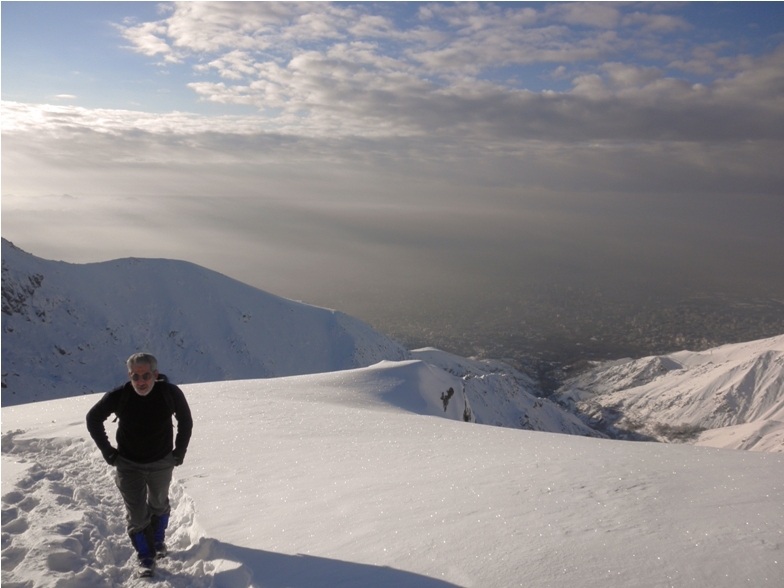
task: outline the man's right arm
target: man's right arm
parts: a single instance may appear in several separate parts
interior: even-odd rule
[[[119,453],[117,449],[112,446],[108,438],[105,428],[104,423],[109,416],[115,411],[117,402],[118,393],[117,389],[105,394],[98,403],[91,408],[87,415],[86,420],[87,428],[92,438],[98,447],[107,463],[113,465]]]

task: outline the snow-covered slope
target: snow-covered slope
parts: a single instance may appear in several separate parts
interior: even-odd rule
[[[477,423],[539,431],[557,432],[598,437],[605,436],[586,425],[577,417],[550,400],[537,396],[535,383],[527,376],[500,361],[467,359],[433,348],[426,348],[412,351],[411,355],[462,379],[463,387]]]
[[[430,416],[443,410],[439,394],[460,381],[414,361],[342,372],[260,380],[184,385],[195,418],[194,436],[184,465],[176,469],[169,543],[173,549],[153,583],[160,588],[401,588],[507,588],[513,586],[553,588],[614,588],[674,586],[780,588],[784,574],[782,553],[784,521],[784,455],[726,451],[688,446],[621,442],[476,425]],[[35,588],[107,588],[150,584],[128,581],[133,569],[121,501],[109,469],[87,436],[83,415],[100,396],[94,395],[2,408],[2,585]]]
[[[388,360],[408,359],[408,351],[364,323],[345,314],[283,299],[188,262],[157,259],[126,259],[94,264],[72,264],[44,260],[31,255],[2,240],[2,406],[111,389],[125,379],[124,361],[134,352],[149,351],[157,355],[163,372],[178,383],[281,376],[350,369]]]
[[[358,320],[341,313],[280,298],[203,268],[182,261],[126,259],[94,264],[78,265],[39,259],[2,240],[2,406],[108,390],[125,380],[123,362],[134,351],[151,351],[159,357],[162,369],[176,384],[272,377],[338,371],[372,365],[381,361],[422,360],[433,375],[441,370],[456,377],[454,386],[445,387],[442,405],[463,419],[490,425],[600,437],[595,428],[621,437],[694,442],[711,446],[770,451],[784,451],[784,336],[696,353],[685,351],[664,356],[607,363],[567,383],[555,397],[574,412],[537,396],[534,382],[502,362],[471,360],[429,348],[411,352]]]
[[[593,424],[665,441],[688,441],[703,445],[763,451],[784,451],[784,335],[773,338],[724,346],[701,352],[684,351],[662,356],[602,364],[570,381],[559,390],[558,399],[591,418]]]
[[[159,358],[161,369],[176,384],[319,373],[368,366],[384,360],[398,361],[416,357],[438,367],[425,370],[433,375],[442,370],[457,376],[454,385],[443,388],[445,412],[456,410],[466,420],[518,428],[585,435],[598,435],[577,418],[551,403],[535,397],[535,387],[530,380],[504,363],[472,361],[432,349],[411,353],[364,323],[341,313],[279,298],[198,266],[181,261],[127,259],[95,264],[77,265],[38,259],[3,240],[3,293],[2,406],[108,390],[125,380],[124,360],[135,351],[151,351]]]

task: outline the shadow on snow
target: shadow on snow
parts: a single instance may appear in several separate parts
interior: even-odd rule
[[[215,569],[214,585],[229,588],[247,588],[251,586],[262,588],[365,588],[369,586],[376,588],[458,588],[455,584],[415,573],[383,566],[378,566],[300,554],[292,555],[236,546],[211,539],[203,539],[192,549],[207,560],[223,560],[224,569]],[[237,567],[224,564],[228,562],[235,562]]]

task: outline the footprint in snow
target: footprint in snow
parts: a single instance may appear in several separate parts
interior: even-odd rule
[[[125,530],[124,508],[113,478],[113,469],[107,466],[93,445],[83,439],[23,439],[21,430],[2,435],[2,455],[30,465],[14,488],[2,496],[2,584],[4,588],[97,588],[148,585],[150,580],[136,580],[136,559]],[[168,541],[171,553],[159,566],[154,581],[158,588],[206,588],[217,585],[233,588],[248,588],[251,584],[251,573],[243,564],[223,559],[215,541],[200,536],[195,523],[195,509],[191,498],[185,494],[182,486],[175,480],[172,486],[172,517]]]

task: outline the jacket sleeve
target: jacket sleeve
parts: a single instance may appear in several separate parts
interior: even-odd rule
[[[114,390],[106,393],[90,410],[87,414],[86,420],[87,428],[93,440],[104,455],[108,452],[113,452],[113,448],[108,438],[104,424],[107,418],[116,410],[119,399],[119,389]]]
[[[193,425],[192,415],[188,404],[182,391],[176,386],[172,385],[172,396],[174,400],[175,410],[174,415],[177,421],[177,431],[173,453],[178,458],[183,459],[186,453],[191,436]]]

